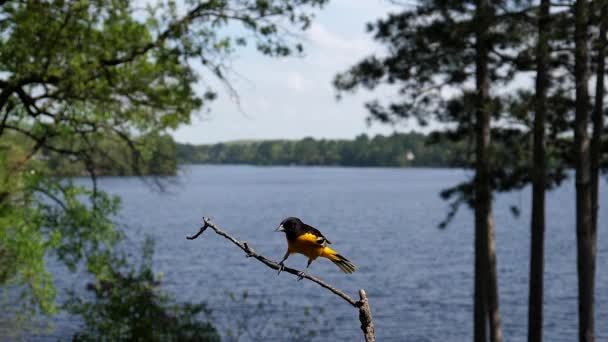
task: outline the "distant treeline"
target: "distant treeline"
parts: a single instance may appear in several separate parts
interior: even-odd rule
[[[208,145],[177,144],[176,149],[178,164],[239,164],[262,165],[316,165],[341,166],[444,167],[463,165],[462,161],[466,154],[464,146],[457,146],[446,140],[441,139],[433,144],[429,144],[429,136],[419,133],[396,133],[389,136],[377,135],[371,138],[364,134],[358,136],[353,140],[334,140],[306,138],[299,140],[281,140],[247,141],[224,143]]]
[[[132,138],[127,141],[119,137],[111,136],[97,136],[85,142],[76,138],[70,139],[53,139],[54,149],[40,148],[35,154],[29,155],[35,144],[25,136],[11,132],[5,132],[0,143],[0,167],[5,167],[4,162],[13,162],[19,165],[29,162],[31,168],[36,167],[38,171],[57,176],[88,176],[93,171],[96,176],[175,175],[177,171],[176,144],[170,135],[151,134]],[[90,163],[78,159],[78,153],[56,153],[57,150],[87,151],[89,153]]]
[[[170,135],[149,134],[132,139],[128,142],[116,137],[101,137],[94,142],[95,146],[91,154],[95,166],[94,171],[97,176],[122,176],[153,175],[160,176],[175,175],[177,171],[176,144]],[[89,176],[89,171],[85,163],[79,162],[44,151],[42,157],[50,168],[57,176]]]

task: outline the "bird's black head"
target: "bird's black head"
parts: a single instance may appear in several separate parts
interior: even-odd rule
[[[285,232],[288,237],[296,235],[297,233],[304,224],[303,223],[299,218],[293,217],[289,217],[284,219],[276,230],[278,232]]]

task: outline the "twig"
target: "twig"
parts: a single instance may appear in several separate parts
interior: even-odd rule
[[[320,279],[308,274],[292,268],[286,267],[259,254],[245,242],[240,242],[214,224],[209,218],[203,217],[203,225],[195,235],[191,236],[187,236],[187,239],[193,240],[199,237],[207,228],[211,228],[217,234],[229,240],[245,252],[247,257],[255,258],[267,266],[275,270],[283,269],[282,271],[310,280],[325,288],[342,298],[352,306],[359,309],[359,319],[361,323],[361,328],[365,336],[366,342],[375,342],[373,319],[372,321],[371,309],[368,303],[367,295],[363,289],[359,290],[360,300],[356,301],[348,295],[331,285]]]

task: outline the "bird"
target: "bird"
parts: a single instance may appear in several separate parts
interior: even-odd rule
[[[285,262],[290,254],[297,253],[302,254],[308,257],[308,262],[305,270],[300,272],[298,280],[301,280],[313,261],[319,257],[323,257],[328,259],[338,266],[344,273],[349,274],[355,272],[357,268],[355,264],[339,254],[328,246],[331,242],[317,229],[303,222],[298,217],[288,217],[283,220],[275,231],[285,233],[288,247],[287,251],[279,264],[280,268],[278,274],[283,270]]]

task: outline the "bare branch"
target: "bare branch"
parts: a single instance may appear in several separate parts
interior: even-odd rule
[[[66,205],[60,198],[55,195],[49,190],[42,187],[36,187],[35,190],[41,193],[50,199],[62,208],[64,212],[65,212],[69,211]]]
[[[34,134],[26,129],[19,126],[10,125],[5,123],[4,128],[18,132],[28,137],[36,142],[36,143],[43,144],[44,147],[49,150],[60,154],[71,155],[78,155],[84,152],[83,150],[73,150],[56,146],[50,145],[45,143],[49,137],[53,135],[53,133],[48,131],[41,137]]]
[[[218,227],[208,218],[203,218],[204,224],[200,229],[198,233],[192,236],[186,238],[190,240],[196,239],[200,235],[208,228],[212,228],[215,232],[217,234],[229,240],[243,250],[247,255],[247,257],[253,257],[273,269],[277,270],[281,269],[281,265],[257,253],[245,242],[240,242]],[[354,307],[358,307],[360,305],[353,299],[341,291],[329,284],[317,278],[306,273],[302,273],[301,271],[287,267],[283,267],[283,271],[297,276],[301,276],[312,281],[329,290],[342,298]]]
[[[229,240],[245,252],[247,257],[252,257],[258,260],[270,268],[277,270],[282,269],[282,271],[304,278],[316,283],[322,287],[327,289],[343,299],[352,306],[359,309],[359,317],[361,324],[361,328],[365,336],[366,342],[375,342],[373,321],[371,315],[371,311],[365,291],[361,289],[359,292],[360,300],[356,301],[342,291],[320,279],[298,270],[287,267],[283,267],[276,262],[269,259],[258,253],[245,242],[241,242],[236,239],[221,229],[208,218],[203,217],[203,225],[197,233],[192,236],[187,236],[187,239],[193,240],[199,237],[207,228],[211,228],[215,233]]]
[[[9,102],[4,109],[4,114],[0,123],[0,136],[1,136],[3,132],[10,113],[14,106]],[[0,113],[2,110],[3,109],[0,109]]]

